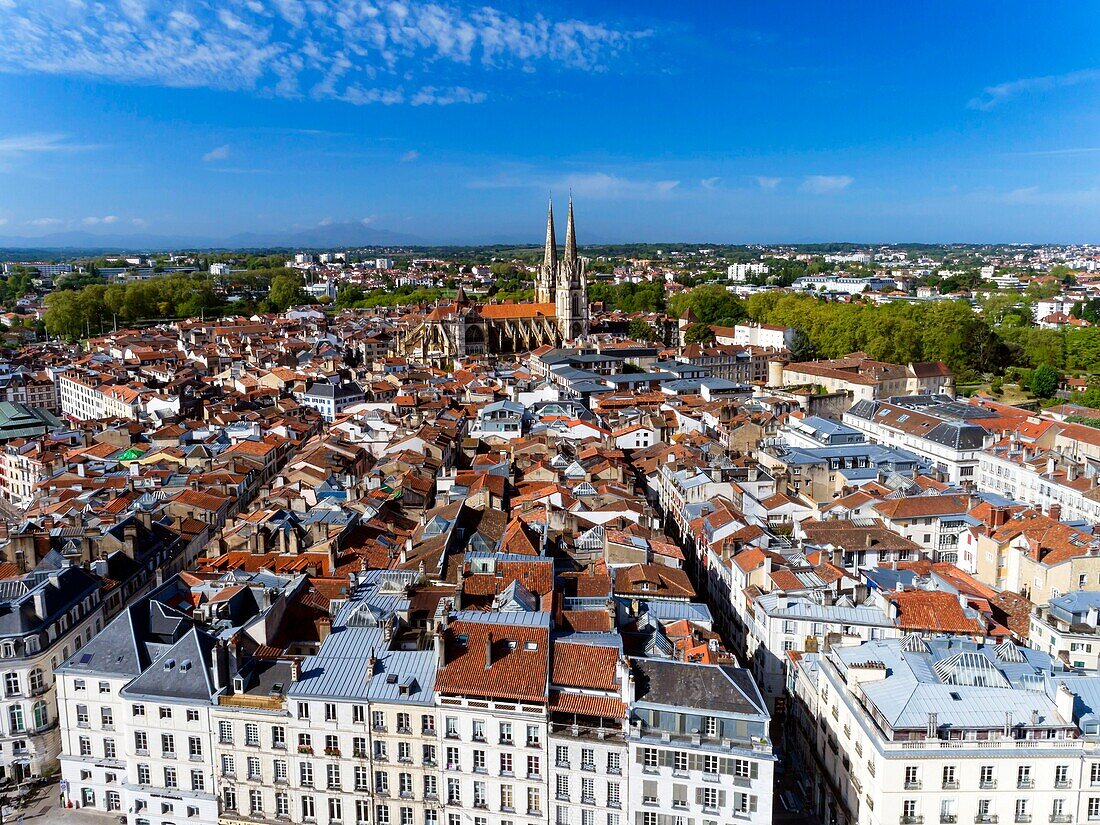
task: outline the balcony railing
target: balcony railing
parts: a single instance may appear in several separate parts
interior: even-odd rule
[[[974,819],[975,825],[995,825],[999,819],[998,815],[994,814],[978,814]]]
[[[906,780],[904,784],[904,790],[920,790],[922,786],[921,780]]]
[[[924,817],[916,815],[901,815],[899,818],[900,825],[923,825]]]
[[[941,813],[940,818],[940,823],[943,825],[955,825],[957,822],[957,815],[953,814]]]

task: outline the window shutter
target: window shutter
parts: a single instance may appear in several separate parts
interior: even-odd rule
[[[703,787],[696,787],[695,792],[695,801],[697,805],[701,805],[703,800]]]
[[[759,775],[759,764],[756,762],[750,762],[750,779],[757,779]]]
[[[686,803],[688,799],[687,786],[680,783],[675,783],[673,786],[673,802],[680,801]]]
[[[724,790],[720,790],[718,794],[718,804],[720,808],[724,808],[726,804],[726,798],[727,792]]]
[[[674,765],[675,759],[674,752],[670,750],[662,750],[660,753],[660,757],[659,761],[662,766],[666,767],[670,767]]]
[[[636,764],[644,764],[645,758],[645,749],[639,748],[636,752]]]
[[[730,758],[722,758],[720,761],[720,773],[733,775],[734,771],[734,759]]]
[[[652,797],[655,798],[658,796],[657,787],[657,782],[654,780],[643,780],[643,797],[648,798]]]
[[[749,795],[749,808],[750,812],[757,812],[757,796],[753,795]]]
[[[702,770],[702,758],[699,754],[689,753],[688,758],[688,766],[689,770]]]

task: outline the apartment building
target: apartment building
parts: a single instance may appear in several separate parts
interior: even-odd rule
[[[361,387],[352,381],[341,385],[323,381],[319,382],[310,382],[301,392],[295,393],[297,400],[304,405],[318,410],[326,422],[331,422],[347,408],[365,401],[366,395]]]
[[[980,424],[983,417],[996,418],[995,413],[977,405],[963,404],[945,396],[914,396],[910,397],[891,397],[885,400],[860,400],[842,416],[844,423],[864,433],[871,442],[906,450],[921,456],[949,483],[957,485],[975,482],[983,449],[993,444],[995,437]]]
[[[918,544],[927,556],[934,561],[955,564],[958,560],[960,540],[972,521],[968,516],[972,502],[969,495],[926,495],[891,499],[879,502],[873,506],[874,515],[881,519],[885,527]]]
[[[280,615],[285,615],[287,600],[302,591],[304,580],[257,574],[242,581],[232,574],[211,581],[180,576],[131,605],[57,670],[58,713],[61,738],[61,775],[68,785],[68,800],[103,812],[130,812],[132,825],[185,821],[218,825],[219,813],[213,741],[213,710],[242,676],[237,666],[244,661],[243,651],[268,641]]]
[[[856,401],[873,400],[905,395],[954,395],[953,374],[943,362],[927,362],[902,365],[874,361],[862,353],[852,353],[841,358],[823,361],[785,363],[777,359],[771,363],[768,386],[783,387],[804,385],[819,386],[833,393],[846,392]]]
[[[1079,590],[1051,599],[1049,603],[1036,607],[1030,617],[1028,636],[1029,645],[1078,670],[1095,673],[1100,665],[1100,633],[1097,628],[1100,623],[1100,592]]]
[[[530,822],[549,822],[549,715],[547,690],[550,674],[550,613],[525,610],[509,611],[458,611],[448,619],[441,638],[443,658],[436,685],[442,737],[444,777],[443,800],[448,810],[474,810],[480,825],[505,825],[517,819]]]
[[[973,823],[1086,822],[1100,817],[1100,757],[1096,737],[1100,723],[1078,700],[1091,701],[1096,689],[1081,678],[1066,674],[1047,654],[1005,642],[997,646],[956,639],[910,637],[882,640],[791,658],[789,684],[794,700],[789,746],[797,752],[816,816],[839,825],[903,825]]]
[[[760,692],[746,671],[722,666],[645,659],[635,661],[635,699],[628,738],[630,764],[629,803],[633,825],[667,825],[680,821],[697,821],[704,825],[735,822],[770,823],[772,819],[772,787],[775,760],[768,735],[769,714]]]
[[[425,584],[419,571],[364,570],[351,574],[319,642],[296,642],[302,609],[319,610],[319,595],[299,577],[239,573],[183,575],[131,607],[59,669],[63,774],[70,798],[83,806],[127,815],[131,825],[157,825],[184,820],[201,823],[312,822],[370,825],[672,825],[676,816],[704,822],[770,823],[773,762],[766,707],[747,672],[730,666],[625,657],[623,637],[614,631],[609,577],[596,593],[567,597],[572,630],[557,639],[552,603],[523,584],[553,589],[551,564],[516,561],[514,578],[479,568],[486,555],[466,554],[467,571],[459,588]]]
[[[1010,590],[1024,596],[1037,604],[1043,604],[1073,591],[1100,587],[1100,540],[1091,533],[1061,521],[1059,509],[1056,504],[1047,515],[1034,510],[1024,510],[999,527],[977,535],[975,544],[976,576],[982,582],[1000,590]]]
[[[30,573],[0,581],[3,621],[0,625],[0,671],[3,681],[3,712],[0,718],[0,780],[18,781],[26,777],[41,775],[55,768],[61,745],[59,734],[54,670],[102,628],[102,610],[100,598],[101,580],[81,567],[65,565],[60,559],[52,559],[56,566],[45,565]]]
[[[1059,460],[1061,454],[1042,450],[1034,445],[1010,438],[1003,440],[979,456],[978,487],[1046,511],[1055,506],[1067,520],[1081,520],[1093,523],[1100,522],[1100,488],[1095,477],[1089,477],[1084,471],[1090,461]]]

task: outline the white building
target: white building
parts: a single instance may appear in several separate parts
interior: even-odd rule
[[[1085,678],[1065,674],[1043,653],[1006,642],[996,647],[962,640],[909,638],[869,642],[857,647],[838,647],[791,661],[789,688],[795,697],[789,745],[799,753],[797,770],[806,772],[813,812],[824,821],[847,825],[916,825],[920,823],[978,823],[1083,822],[1100,818],[1100,752],[1096,748],[1100,722],[1075,699],[1076,693],[1089,703],[1096,687]]]
[[[734,326],[735,333],[733,342],[735,345],[756,346],[777,350],[790,350],[794,344],[795,332],[793,328],[772,325],[748,323]]]

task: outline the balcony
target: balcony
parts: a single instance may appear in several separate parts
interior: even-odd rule
[[[975,825],[995,825],[1000,820],[997,814],[978,814],[974,819]]]
[[[942,789],[947,790],[959,790],[959,784],[958,780],[944,780],[942,784]]]
[[[955,825],[957,822],[957,815],[945,813],[941,813],[940,818],[940,823],[943,825]]]
[[[922,782],[919,780],[906,780],[904,784],[904,790],[920,790],[922,786]]]
[[[901,815],[899,818],[900,825],[923,825],[924,817],[915,815]]]
[[[1017,784],[1017,789],[1034,789],[1034,780],[1030,778],[1019,778]]]
[[[1015,823],[1032,823],[1032,817],[1030,814],[1022,813],[1017,813],[1014,818]]]
[[[1065,814],[1051,814],[1049,817],[1049,821],[1052,823],[1070,823],[1072,820],[1072,816]]]
[[[984,780],[980,781],[979,786],[980,790],[991,790],[996,789],[997,785],[997,781],[994,779],[990,780]]]

